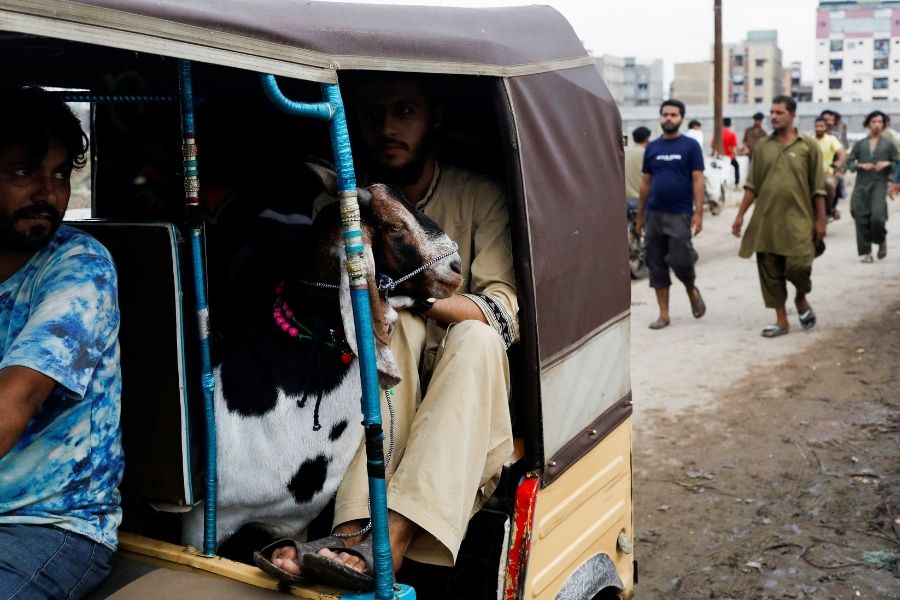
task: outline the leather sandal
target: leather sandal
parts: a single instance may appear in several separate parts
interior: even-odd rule
[[[769,338],[779,337],[788,333],[789,329],[782,328],[777,325],[767,325],[761,332],[762,337]]]
[[[304,571],[303,556],[313,554],[324,548],[338,547],[341,543],[341,538],[334,535],[309,542],[302,542],[289,538],[285,538],[274,542],[253,554],[253,561],[255,565],[268,574],[285,583],[292,584],[309,583],[312,578],[304,573],[298,574],[290,573],[272,564],[272,555],[274,550],[284,547],[293,546],[297,551],[297,562]]]
[[[360,572],[333,559],[314,553],[303,554],[302,561],[304,570],[319,581],[343,588],[359,591],[372,591],[375,587],[375,580],[371,573],[373,569],[372,539],[369,538],[353,546],[346,546],[338,545],[327,548],[336,553],[343,552],[356,556],[365,562],[367,573]]]
[[[816,323],[816,315],[811,307],[802,310],[798,305],[798,317],[801,325],[804,330],[808,330],[814,327]]]
[[[697,298],[696,301],[691,300],[691,308],[693,317],[698,319],[704,316],[706,310],[706,306],[704,301],[698,289],[695,286],[694,290]]]
[[[670,323],[670,319],[664,319],[660,317],[649,325],[649,328],[655,330],[661,329],[667,327]]]

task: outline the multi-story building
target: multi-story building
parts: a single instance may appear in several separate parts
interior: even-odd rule
[[[687,105],[709,105],[713,103],[713,82],[714,74],[712,61],[702,61],[704,62],[674,63],[674,78],[671,85],[670,96],[683,102]]]
[[[617,103],[621,106],[659,105],[663,99],[663,65],[661,59],[643,60],[632,57],[623,57],[607,55],[595,58],[595,64],[604,79]]]
[[[723,45],[723,101],[727,104],[761,104],[771,102],[772,98],[782,93],[783,87],[782,53],[777,44],[777,32],[773,30],[749,31],[746,40]],[[671,90],[672,96],[689,103],[689,99],[697,104],[713,104],[713,61],[696,63],[675,63],[675,73]]]
[[[798,102],[812,102],[812,85],[808,82],[801,81],[802,67],[802,62],[796,61],[791,63],[791,66],[783,69],[782,93],[788,95]]]
[[[777,30],[772,30],[748,31],[747,39],[741,42],[724,45],[723,52],[726,78],[728,82],[727,102],[733,104],[759,104],[771,102],[772,98],[782,93],[782,52],[777,43]]]
[[[813,96],[815,102],[874,102],[900,99],[900,0],[820,0],[817,13],[815,78],[813,86]]]

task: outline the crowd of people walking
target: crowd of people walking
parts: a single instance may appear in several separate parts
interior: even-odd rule
[[[816,314],[807,296],[812,292],[812,267],[814,258],[824,252],[827,222],[842,218],[838,203],[846,194],[842,175],[847,171],[856,173],[848,210],[855,223],[857,250],[863,264],[886,258],[888,249],[886,237],[887,199],[900,191],[900,134],[890,129],[890,116],[875,109],[863,119],[867,135],[849,146],[846,125],[838,112],[827,108],[816,118],[812,134],[801,133],[796,124],[796,101],[787,95],[773,98],[769,112],[771,133],[763,125],[764,113],[753,114],[753,124],[745,129],[740,145],[729,118],[722,119],[722,144],[711,138],[712,154],[731,160],[736,187],[741,183],[739,156],[749,157],[749,168],[743,186],[744,194],[732,226],[732,234],[741,239],[739,255],[744,258],[755,257],[764,306],[775,311],[775,322],[761,329],[762,337],[780,337],[791,330],[787,315],[788,282],[795,288],[794,301],[800,326],[808,330],[816,325]],[[650,286],[655,289],[660,316],[649,327],[660,330],[671,323],[669,308],[670,272],[685,285],[694,318],[701,318],[707,309],[695,282],[698,255],[691,240],[702,230],[704,189],[704,136],[700,121],[691,119],[683,136],[679,130],[687,112],[683,103],[671,98],[660,105],[661,136],[648,142],[651,132],[645,127],[636,128],[632,136],[637,144],[626,150],[626,197],[637,204],[637,229],[643,233]],[[744,220],[752,205],[753,209],[745,229]]]

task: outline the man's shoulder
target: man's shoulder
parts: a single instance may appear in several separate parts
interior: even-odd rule
[[[82,253],[98,255],[112,262],[112,258],[107,248],[101,244],[98,240],[89,234],[77,228],[65,224],[60,226],[54,239],[57,252],[72,253]]]
[[[441,182],[451,188],[467,189],[488,192],[501,192],[502,189],[499,183],[494,179],[485,174],[466,168],[442,163],[440,166],[441,170],[440,176]]]
[[[110,253],[103,245],[92,236],[74,227],[66,225],[61,225],[49,245],[42,250],[35,265],[39,272],[47,272],[44,270],[59,264],[63,261],[75,260],[82,261],[85,265],[90,264],[94,269],[106,266],[110,269],[114,270],[114,262]]]

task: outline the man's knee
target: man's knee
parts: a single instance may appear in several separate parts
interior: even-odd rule
[[[463,346],[467,352],[484,352],[490,354],[502,353],[505,357],[505,349],[499,333],[492,327],[479,321],[467,320],[452,325],[447,333],[446,346]]]

